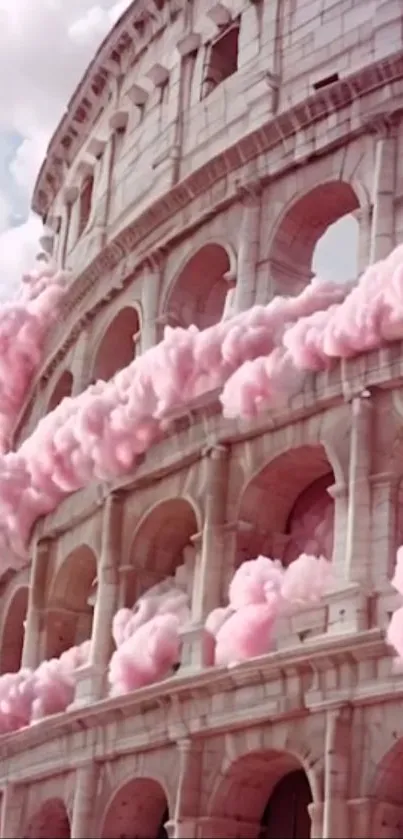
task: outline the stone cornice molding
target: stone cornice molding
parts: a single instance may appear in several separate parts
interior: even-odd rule
[[[85,759],[81,738],[84,717],[86,745],[98,742],[100,726],[116,725],[117,714],[121,719],[130,717],[142,723],[134,726],[128,738],[126,726],[122,733],[109,740],[114,755],[129,753],[150,746],[150,729],[141,722],[147,713],[157,714],[159,708],[166,727],[158,730],[153,745],[168,745],[172,740],[171,733],[186,716],[186,704],[192,703],[192,732],[194,736],[206,734],[206,712],[209,720],[208,731],[212,736],[224,729],[252,725],[266,725],[269,717],[273,725],[292,715],[296,717],[307,713],[302,689],[298,694],[301,704],[290,709],[280,696],[271,702],[265,697],[264,701],[226,712],[214,711],[211,705],[211,699],[222,691],[235,690],[254,685],[279,680],[279,687],[290,679],[293,685],[297,679],[302,687],[309,673],[319,665],[322,671],[344,666],[347,656],[358,666],[361,661],[380,660],[391,655],[381,630],[375,629],[351,635],[327,636],[256,659],[243,662],[232,670],[225,667],[210,668],[190,675],[179,675],[163,684],[159,683],[138,690],[126,696],[108,699],[85,708],[73,708],[60,715],[49,717],[28,729],[0,737],[0,751],[8,782],[17,782],[53,775],[65,759],[66,749],[57,749],[57,740],[62,737],[64,746],[68,745],[72,766]],[[323,710],[343,706],[348,701],[359,704],[379,701],[378,693],[382,690],[390,697],[391,681],[379,684],[379,692],[374,690],[374,679],[360,681],[352,700],[340,696],[323,706]],[[50,761],[40,761],[33,750],[48,749],[51,742]],[[206,708],[201,708],[200,716],[195,714],[194,697]],[[109,753],[102,741],[102,760],[109,760]],[[399,701],[403,689],[395,685],[394,698]],[[0,786],[6,782],[0,778]],[[27,752],[31,757],[27,763]]]

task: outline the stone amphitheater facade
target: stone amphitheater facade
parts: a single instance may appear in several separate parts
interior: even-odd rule
[[[75,493],[34,530],[30,567],[5,578],[1,586],[0,665],[2,673],[38,663],[91,636],[93,640],[93,664],[80,672],[75,703],[67,712],[0,739],[1,837],[224,837],[296,837],[403,837],[402,742],[403,679],[383,638],[395,598],[389,583],[403,526],[400,515],[403,468],[403,354],[398,343],[310,376],[286,410],[271,411],[252,421],[224,421],[215,392],[171,417],[167,431],[125,480]],[[74,276],[59,321],[14,433],[17,445],[64,396],[79,393],[96,378],[107,378],[161,338],[166,324],[207,326],[278,293],[294,294],[311,280],[313,248],[328,226],[347,213],[359,222],[359,268],[386,255],[403,236],[403,77],[403,14],[400,0],[135,0],[99,48],[52,139],[36,185],[32,204],[48,226],[41,246]],[[288,542],[290,511],[309,485],[327,476],[335,508],[333,560],[338,586],[323,603],[288,621],[273,653],[232,668],[204,668],[200,650],[200,625],[207,611],[223,602],[228,581],[239,560],[260,552],[281,556]],[[113,613],[167,574],[190,571],[194,625],[184,638],[182,666],[172,678],[117,699],[105,698],[104,674],[110,653],[110,632]]]

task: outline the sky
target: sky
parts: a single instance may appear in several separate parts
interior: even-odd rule
[[[17,294],[21,274],[30,267],[39,248],[38,241],[42,228],[40,220],[30,212],[30,202],[33,186],[51,136],[66,107],[68,101],[100,42],[116,20],[130,4],[130,0],[45,0],[0,0],[0,302]],[[355,272],[355,226],[342,220],[339,225],[317,249],[314,268],[330,279],[350,278]],[[342,237],[345,246],[340,247]]]

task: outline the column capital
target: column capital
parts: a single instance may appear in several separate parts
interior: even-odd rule
[[[145,272],[160,272],[164,266],[166,262],[167,256],[167,252],[165,248],[160,247],[147,256],[144,262],[144,266]]]
[[[228,453],[228,447],[222,444],[213,441],[211,442],[207,442],[205,446],[203,447],[201,452],[203,457],[208,457],[213,460],[219,460],[225,457]]]
[[[390,138],[396,136],[401,119],[401,114],[398,112],[385,112],[368,116],[364,123],[368,133],[374,136],[377,141]]]
[[[258,177],[245,182],[239,181],[236,182],[236,194],[240,201],[246,206],[258,206],[259,204],[263,189],[261,181]]]

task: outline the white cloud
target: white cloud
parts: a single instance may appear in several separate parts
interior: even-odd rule
[[[100,42],[119,16],[130,4],[130,0],[97,0],[35,0],[0,0],[0,287],[0,299],[14,294],[21,272],[29,268],[32,258],[38,250],[39,220],[29,214],[29,205],[33,186],[49,140],[77,83]]]

